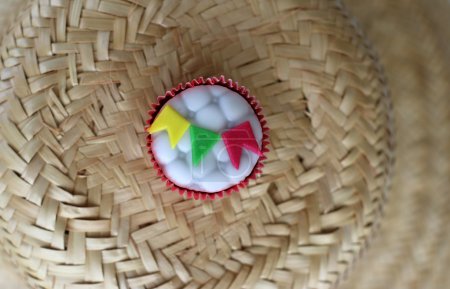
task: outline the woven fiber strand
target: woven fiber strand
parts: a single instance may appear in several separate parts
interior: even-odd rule
[[[89,0],[57,1],[42,0],[30,2],[30,8],[4,38],[2,46],[1,93],[0,238],[4,251],[33,288],[333,288],[364,248],[378,226],[389,180],[391,161],[390,104],[383,77],[375,59],[339,4],[334,1],[227,1]],[[262,104],[271,132],[271,150],[262,176],[239,193],[218,201],[185,200],[177,194],[168,191],[152,169],[146,152],[144,127],[148,109],[158,95],[177,84],[198,76],[228,75],[250,89]]]
[[[450,263],[450,83],[450,44],[450,28],[447,23],[450,16],[450,2],[437,0],[401,1],[361,1],[346,0],[348,7],[360,20],[380,53],[381,60],[385,67],[393,97],[395,111],[397,144],[395,176],[393,180],[393,189],[379,235],[366,256],[343,289],[416,289],[433,289],[450,288],[450,277],[448,270]],[[377,22],[373,19],[384,19]]]
[[[12,21],[17,18],[18,15],[21,8],[22,8],[27,4],[27,0],[1,0],[0,3],[0,40],[4,34],[5,35],[7,29]]]
[[[11,264],[7,262],[8,256],[3,254],[3,252],[0,252],[0,288],[5,289],[16,289],[25,288],[25,286]],[[19,10],[26,1],[27,0],[2,0],[0,3],[0,41],[12,21],[18,16]]]

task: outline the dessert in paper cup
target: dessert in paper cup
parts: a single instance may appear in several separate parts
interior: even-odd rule
[[[249,90],[222,76],[221,77],[199,78],[171,89],[163,96],[158,97],[157,101],[149,112],[150,118],[147,122],[147,147],[154,166],[162,180],[166,182],[168,187],[189,198],[202,199],[210,199],[221,198],[247,186],[250,180],[262,173],[263,162],[268,151],[268,128],[259,103],[254,96],[249,95]]]

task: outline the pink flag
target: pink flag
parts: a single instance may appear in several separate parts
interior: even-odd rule
[[[223,140],[233,166],[237,169],[239,169],[242,152],[244,148],[258,155],[258,156],[262,156],[262,153],[256,140],[249,120],[227,131],[222,134],[222,138]]]

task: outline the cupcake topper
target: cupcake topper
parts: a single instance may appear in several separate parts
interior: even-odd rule
[[[251,124],[247,121],[235,127],[224,132],[221,136],[217,133],[191,124],[170,106],[166,106],[161,112],[147,131],[152,134],[165,130],[168,134],[170,142],[172,148],[175,148],[188,129],[190,130],[190,134],[192,151],[192,162],[194,166],[198,166],[200,162],[212,149],[217,142],[222,138],[234,168],[239,169],[242,152],[244,148],[260,156],[262,155],[252,130]]]
[[[240,162],[243,148],[247,149],[251,151],[259,156],[263,156],[261,152],[254,136],[250,123],[247,121],[240,125],[223,133],[222,136],[233,166],[237,169],[239,169]]]
[[[198,166],[200,162],[212,149],[217,143],[220,139],[220,135],[214,132],[198,127],[194,125],[191,125],[190,132],[191,141],[192,149],[192,161],[194,166]]]
[[[169,136],[171,147],[175,148],[176,146],[190,126],[190,123],[185,119],[177,112],[169,106],[167,106],[160,113],[155,121],[152,125],[147,131],[151,134],[164,130],[166,130]]]

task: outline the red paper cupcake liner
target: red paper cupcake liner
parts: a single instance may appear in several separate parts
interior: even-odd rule
[[[217,198],[221,198],[248,186],[250,180],[255,180],[262,172],[264,165],[263,161],[267,159],[266,154],[269,150],[269,130],[259,102],[254,96],[250,95],[249,90],[230,79],[227,80],[223,75],[219,77],[210,77],[205,79],[200,77],[184,84],[182,83],[168,91],[162,96],[158,96],[156,103],[152,104],[151,108],[148,113],[150,117],[147,121],[146,131],[151,125],[159,112],[164,105],[178,94],[183,91],[196,86],[207,85],[220,85],[226,87],[239,94],[250,104],[258,118],[263,131],[262,146],[261,150],[262,154],[250,175],[238,184],[231,187],[225,190],[213,193],[191,190],[184,188],[178,186],[166,177],[162,169],[156,160],[151,148],[152,142],[152,137],[150,133],[147,137],[147,145],[152,164],[158,175],[170,190],[174,191],[178,191],[180,195],[185,196],[189,199],[191,198],[204,200],[209,199],[213,200]]]

